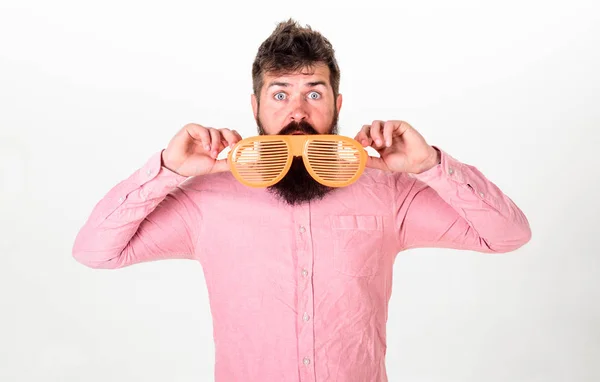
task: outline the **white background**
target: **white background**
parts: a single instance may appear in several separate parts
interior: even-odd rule
[[[342,72],[343,108],[340,117],[340,133],[354,137],[360,126],[376,119],[402,119],[413,125],[426,139],[465,163],[473,164],[517,203],[529,218],[533,232],[532,241],[518,251],[501,255],[425,248],[402,253],[397,259],[389,319],[387,365],[390,381],[433,382],[590,382],[600,380],[599,148],[600,140],[600,11],[593,1],[565,1],[557,3],[439,1],[435,4],[414,1],[386,8],[368,0],[369,7],[303,2],[239,3],[116,1],[2,1],[0,5],[0,381],[210,381],[213,377],[212,323],[200,264],[182,260],[147,263],[113,271],[93,270],[76,263],[70,254],[74,238],[96,202],[119,181],[129,176],[188,122],[237,129],[245,137],[257,133],[250,105],[252,60],[260,43],[271,33],[277,22],[292,17],[322,32],[334,45]]]

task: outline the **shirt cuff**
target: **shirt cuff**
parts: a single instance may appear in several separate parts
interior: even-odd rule
[[[489,182],[482,173],[475,168],[459,161],[438,147],[434,146],[440,153],[441,160],[439,164],[430,169],[419,174],[410,174],[411,177],[423,182],[440,192],[448,191],[453,192],[453,186],[457,185],[466,187],[480,199],[497,208],[501,208],[499,200],[501,197],[500,192],[495,188],[491,186]]]
[[[440,155],[440,162],[436,165],[429,169],[423,172],[419,173],[410,173],[409,175],[412,177],[425,182],[437,178],[441,176],[453,176],[455,180],[462,183],[464,179],[460,171],[455,171],[460,167],[461,163],[459,162],[437,146],[431,146],[439,151]]]
[[[134,178],[137,184],[142,188],[144,199],[165,195],[189,177],[175,173],[162,165],[162,153],[165,149],[162,149],[151,156],[149,160],[140,168],[137,171]]]

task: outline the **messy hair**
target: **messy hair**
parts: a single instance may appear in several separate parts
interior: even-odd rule
[[[318,32],[313,30],[310,26],[301,27],[293,18],[278,24],[270,36],[260,45],[252,67],[253,90],[256,97],[260,100],[260,94],[263,84],[263,74],[268,73],[277,75],[296,72],[303,69],[311,69],[315,64],[322,63],[328,66],[330,73],[330,82],[333,89],[334,100],[339,93],[340,72],[332,45],[325,37]]]

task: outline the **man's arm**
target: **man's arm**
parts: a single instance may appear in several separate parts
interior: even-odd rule
[[[400,248],[405,249],[421,247],[438,247],[471,250],[488,253],[501,253],[516,250],[528,242],[532,236],[527,218],[511,199],[474,167],[460,162],[440,149],[441,163],[426,171],[419,174],[400,174],[396,177],[397,203],[395,212]]]
[[[171,258],[194,258],[194,245],[197,239],[200,216],[197,207],[182,188],[177,186],[187,178],[172,171],[162,165],[162,150],[153,155],[144,166],[116,185],[97,203],[88,219],[78,233],[73,246],[72,255],[79,262],[91,268],[119,268],[140,262]]]

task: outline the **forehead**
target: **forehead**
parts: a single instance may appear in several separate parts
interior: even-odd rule
[[[268,72],[264,74],[264,89],[268,88],[272,82],[284,82],[292,85],[297,84],[302,84],[308,82],[323,81],[330,87],[329,79],[330,71],[326,64],[319,63],[309,67],[305,67],[297,71],[293,72],[274,73]]]

